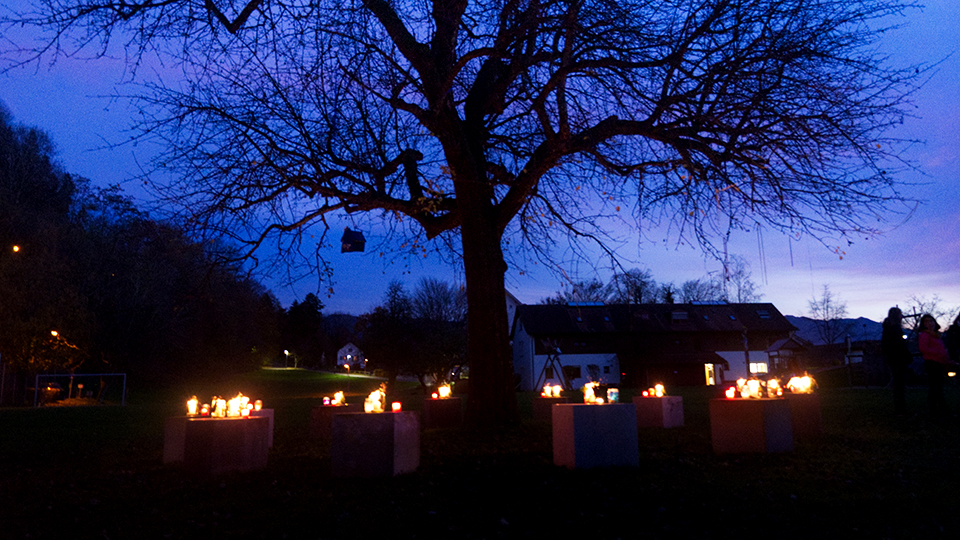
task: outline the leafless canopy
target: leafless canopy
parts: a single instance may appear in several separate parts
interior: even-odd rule
[[[424,250],[425,239],[445,239],[462,254],[467,291],[471,393],[471,412],[495,422],[515,415],[503,279],[507,260],[518,254],[547,254],[563,236],[604,242],[611,218],[668,219],[704,245],[720,222],[726,228],[765,223],[792,233],[868,233],[891,204],[902,201],[890,174],[897,165],[898,142],[886,138],[887,129],[901,122],[917,71],[889,68],[873,47],[883,24],[903,9],[898,3],[879,0],[39,0],[36,12],[14,17],[50,32],[37,51],[70,53],[84,47],[109,53],[114,39],[144,68],[154,54],[181,71],[173,82],[151,86],[144,94],[145,136],[163,139],[169,150],[159,165],[176,169],[181,177],[171,193],[193,222],[256,247],[269,239],[289,248],[301,246],[303,231],[335,212],[363,213],[412,236],[405,246]]]
[[[50,31],[46,49],[69,52],[118,40],[137,60],[156,49],[183,69],[184,79],[145,93],[149,135],[165,138],[170,150],[159,165],[176,168],[183,178],[176,196],[201,224],[255,243],[280,233],[296,233],[333,211],[384,213],[393,219],[412,218],[412,231],[432,238],[457,228],[472,212],[458,201],[457,181],[480,181],[499,231],[524,232],[530,248],[550,246],[551,232],[567,227],[584,237],[603,238],[594,217],[621,213],[678,220],[695,236],[710,233],[710,218],[720,212],[739,224],[767,221],[792,232],[868,232],[891,201],[899,200],[888,167],[896,167],[897,142],[884,138],[885,129],[900,122],[914,71],[889,70],[870,48],[883,18],[902,9],[885,1],[802,0],[458,1],[177,0],[113,1],[46,0],[21,17]]]

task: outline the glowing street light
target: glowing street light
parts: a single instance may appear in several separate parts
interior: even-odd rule
[[[288,350],[284,350],[283,352],[284,352],[286,360],[285,361],[285,367],[288,367],[289,359],[289,354],[290,354]]]

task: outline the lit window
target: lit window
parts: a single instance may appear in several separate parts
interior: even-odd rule
[[[751,373],[768,373],[768,367],[766,363],[760,362],[755,363],[751,362],[750,365],[750,369]]]

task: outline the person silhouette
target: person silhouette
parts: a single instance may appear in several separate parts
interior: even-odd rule
[[[885,360],[891,370],[891,382],[894,400],[894,414],[900,416],[907,415],[907,410],[905,396],[906,382],[909,366],[912,361],[912,355],[904,338],[902,323],[903,318],[901,310],[895,306],[889,309],[887,318],[882,322],[881,350]]]

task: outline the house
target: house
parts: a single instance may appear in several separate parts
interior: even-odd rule
[[[361,370],[365,369],[366,361],[361,350],[357,346],[352,343],[348,343],[338,350],[337,355],[337,367],[349,365],[351,370]]]
[[[776,341],[788,338],[795,327],[770,303],[734,304],[612,304],[588,303],[560,305],[522,305],[517,308],[512,330],[515,373],[519,389],[534,390],[549,382],[576,388],[590,381],[637,388],[648,387],[658,382],[668,385],[719,385],[752,374],[765,374],[769,368],[768,348]]]

